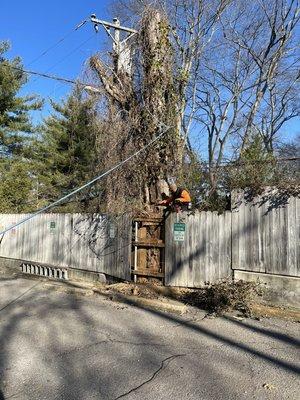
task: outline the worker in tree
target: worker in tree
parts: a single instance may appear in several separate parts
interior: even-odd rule
[[[191,209],[191,198],[189,193],[186,189],[182,188],[177,188],[177,184],[171,184],[169,187],[170,191],[170,195],[168,198],[164,193],[162,194],[163,200],[157,205],[160,205],[168,207],[175,211],[187,211]]]

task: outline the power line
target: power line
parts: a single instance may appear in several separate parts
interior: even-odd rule
[[[49,72],[55,68],[56,66],[60,64],[67,59],[73,54],[77,51],[85,44],[89,42],[95,35],[95,33],[93,33],[90,37],[81,43],[72,50],[66,55],[57,62],[48,68],[45,72],[45,74]],[[36,82],[39,78],[38,76],[32,83]]]
[[[47,54],[56,47],[63,42],[77,30],[80,26],[79,25],[75,28],[74,28],[68,32],[67,33],[66,35],[62,37],[54,43],[41,53],[35,58],[27,64],[26,63],[27,67],[28,67],[40,59]]]
[[[68,84],[72,84],[81,86],[85,87],[88,86],[94,89],[98,90],[101,88],[89,83],[85,83],[72,79],[61,77],[54,75],[50,75],[46,73],[37,72],[37,71],[28,70],[23,68],[5,64],[2,64],[2,66],[16,70],[26,74],[37,76],[66,83]]]
[[[84,83],[79,81],[54,75],[50,75],[46,73],[42,73],[37,71],[28,70],[23,68],[10,65],[6,64],[2,64],[2,66],[16,70],[24,73],[41,77],[69,84],[81,86],[84,88],[94,89],[96,93],[99,92],[101,88],[91,83]],[[211,166],[214,168],[224,168],[244,165],[248,164],[264,163],[262,164],[269,163],[289,161],[295,161],[300,160],[300,157],[288,157],[286,158],[275,158],[272,160],[251,160],[245,162],[241,161],[233,161],[226,164],[220,164],[217,166]],[[202,162],[202,164],[210,165],[208,162]]]
[[[257,160],[237,161],[233,161],[225,164],[221,163],[221,164],[214,166],[210,166],[213,168],[219,169],[224,168],[230,168],[234,167],[251,165],[260,164],[266,164],[282,162],[296,161],[300,160],[300,157],[287,157],[285,158],[275,158],[267,160]],[[210,163],[207,162],[203,163],[202,164],[210,165],[208,164]]]
[[[13,229],[21,225],[35,217],[40,214],[56,206],[77,193],[92,185],[96,182],[122,166],[132,159],[139,155],[139,154],[143,152],[149,147],[165,135],[169,131],[170,127],[166,127],[165,130],[153,139],[141,149],[137,151],[133,154],[125,159],[95,178],[64,196],[45,207],[37,211],[19,222],[0,232],[0,235],[3,235]]]

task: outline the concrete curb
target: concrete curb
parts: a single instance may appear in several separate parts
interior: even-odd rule
[[[108,287],[103,287],[103,290],[100,288],[88,283],[73,281],[64,282],[50,281],[45,281],[45,286],[49,287],[69,293],[79,294],[85,296],[98,296],[104,299],[113,301],[113,302],[125,304],[151,310],[157,310],[180,314],[185,314],[188,310],[187,306],[175,300],[167,299],[162,300],[156,299],[149,299],[144,297],[132,295],[127,295],[120,293],[107,290]]]
[[[137,296],[129,296],[116,293],[108,297],[113,301],[143,308],[143,309],[156,310],[164,311],[178,314],[182,314],[186,313],[188,309],[187,306],[179,302],[173,301],[167,299],[163,301],[155,299],[150,299]],[[103,293],[99,292],[99,294],[103,296]]]

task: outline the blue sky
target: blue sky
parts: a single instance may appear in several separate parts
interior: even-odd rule
[[[49,70],[49,74],[72,78],[77,78],[83,70],[85,60],[92,54],[101,49],[107,44],[107,35],[101,31],[96,35],[93,27],[90,23],[75,32],[75,27],[94,12],[101,19],[110,20],[114,17],[108,10],[109,0],[101,0],[95,1],[81,0],[65,1],[61,0],[43,1],[32,0],[22,1],[12,1],[2,0],[0,7],[0,39],[9,40],[12,46],[11,51],[6,55],[11,58],[17,55],[21,56],[25,68],[42,72]],[[22,93],[36,93],[46,99],[51,98],[59,99],[71,90],[71,86],[50,80],[32,77]],[[65,40],[58,45],[51,51],[34,63],[31,62],[48,48],[67,35]],[[35,115],[35,119],[40,119],[50,108],[46,107],[41,114]]]
[[[75,27],[92,13],[96,13],[97,17],[101,19],[110,20],[116,16],[110,6],[111,0],[100,0],[96,1],[84,0],[65,1],[61,0],[43,1],[39,0],[15,1],[2,0],[0,7],[0,39],[8,39],[13,47],[7,56],[11,58],[17,55],[21,56],[25,68],[60,76],[75,79],[83,72],[86,59],[92,54],[106,47],[109,42],[106,34],[100,29],[99,34],[95,34],[92,24],[87,24],[75,32]],[[34,114],[35,123],[49,113],[49,98],[59,100],[71,90],[71,86],[50,80],[33,77],[23,89],[23,93],[35,93],[46,99],[46,105],[43,110]],[[296,136],[300,129],[300,119],[295,119],[287,124],[284,129],[284,135],[287,141]],[[51,51],[34,63],[31,62],[44,51],[66,35],[66,39]],[[198,131],[195,127],[192,132],[197,136]]]

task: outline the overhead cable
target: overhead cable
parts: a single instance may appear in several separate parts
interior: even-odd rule
[[[54,69],[55,67],[63,62],[76,52],[85,44],[91,40],[95,35],[95,33],[89,37],[73,49],[62,58],[51,66],[44,72],[47,73]],[[37,78],[30,83],[32,83],[36,82],[39,78],[38,76]]]
[[[0,235],[3,235],[13,229],[21,225],[30,220],[38,215],[43,213],[60,204],[77,193],[85,189],[93,184],[111,173],[121,167],[144,151],[160,139],[169,131],[170,127],[165,127],[164,131],[162,132],[142,148],[136,152],[103,173],[95,178],[64,196],[59,199],[35,212],[17,223],[7,228],[0,232]]]
[[[57,41],[45,50],[35,58],[27,64],[26,63],[27,67],[28,67],[33,64],[37,61],[39,60],[48,53],[55,48],[61,43],[67,39],[71,34],[77,30],[76,28],[70,31],[64,36]]]
[[[25,69],[20,67],[10,65],[2,63],[0,65],[9,68],[25,73],[31,75],[39,76],[45,78],[54,80],[65,83],[78,85],[83,87],[88,86],[94,89],[95,89],[99,90],[100,88],[89,83],[85,83],[72,79],[61,77],[54,75],[50,75],[46,73],[39,72]]]
[[[100,92],[101,88],[100,86],[96,86],[91,83],[86,83],[76,80],[43,73],[37,71],[33,71],[18,67],[2,63],[2,66],[16,70],[20,71],[27,74],[39,76],[48,79],[50,79],[69,84],[81,86],[84,89],[94,90],[95,93]],[[240,165],[261,163],[262,164],[277,162],[292,161],[300,160],[300,157],[296,156],[295,157],[277,158],[270,160],[250,160],[246,162],[244,161],[233,161],[225,163],[220,164],[215,166],[210,166],[213,168],[219,168],[236,167]],[[207,161],[203,161],[202,164],[209,164]]]

